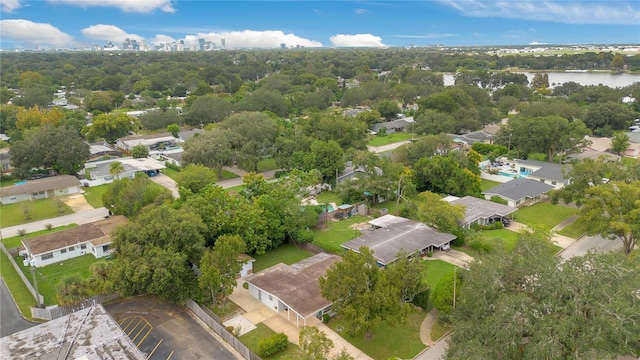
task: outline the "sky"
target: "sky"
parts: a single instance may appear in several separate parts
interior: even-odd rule
[[[447,46],[575,44],[640,44],[640,0],[583,1],[555,0],[442,0],[384,1],[281,1],[149,0],[0,0],[0,47],[5,49],[79,47],[111,41],[119,45],[127,38],[145,41],[151,45],[182,40],[187,44],[195,44],[200,37],[219,45],[224,38],[227,48],[243,48],[250,47],[277,48],[284,43],[288,47],[378,47],[443,45]]]

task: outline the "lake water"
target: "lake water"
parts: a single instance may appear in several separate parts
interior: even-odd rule
[[[596,85],[602,84],[612,88],[623,87],[633,84],[635,82],[640,82],[640,75],[626,73],[614,74],[607,72],[547,72],[549,79],[549,83],[552,88],[556,84],[561,84],[573,81],[583,86]],[[452,86],[454,83],[454,74],[448,73],[444,75],[444,82],[445,86]],[[526,72],[513,72],[520,74],[525,74],[530,82],[531,82],[536,73]]]

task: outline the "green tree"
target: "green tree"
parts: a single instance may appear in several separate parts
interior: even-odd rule
[[[594,103],[588,106],[584,119],[584,123],[592,130],[595,135],[602,136],[611,136],[616,130],[626,130],[631,120],[634,119],[635,115],[634,111],[629,107],[624,104],[620,103],[615,100],[602,103]]]
[[[131,154],[133,158],[146,158],[149,154],[149,149],[145,146],[141,144],[134,146],[131,151]]]
[[[611,63],[611,68],[614,69],[623,69],[625,64],[625,60],[624,56],[620,54],[615,54]]]
[[[109,115],[105,114],[100,114],[93,119],[92,124],[84,127],[81,134],[89,139],[103,138],[110,143],[114,143],[118,139],[126,136],[131,132],[137,132],[140,128],[138,120],[125,114],[113,114]]]
[[[115,290],[126,296],[142,294],[153,294],[163,300],[174,301],[181,301],[194,295],[198,292],[197,278],[190,264],[197,264],[201,258],[204,251],[204,233],[206,228],[198,215],[182,209],[177,210],[165,205],[153,208],[142,213],[126,225],[113,232],[113,244],[115,251],[115,262],[113,273]]]
[[[228,132],[220,129],[213,129],[209,131],[205,131],[202,135],[188,139],[183,146],[184,149],[183,158],[185,164],[202,165],[216,170],[218,178],[222,178],[222,168],[231,163],[234,153]]]
[[[139,214],[145,206],[153,204],[159,205],[172,200],[171,192],[163,186],[156,184],[149,180],[148,176],[144,174],[138,173],[133,180],[128,178],[113,181],[102,196],[102,201],[105,207],[113,212],[113,214],[131,217]]]
[[[172,132],[166,128],[173,124],[181,125],[184,124],[184,116],[178,113],[178,111],[174,109],[167,109],[167,111],[148,111],[147,113],[140,116],[139,120],[142,125],[144,129],[155,130],[167,129],[168,132]]]
[[[118,161],[117,161],[110,163],[110,168],[109,170],[110,174],[116,176],[117,179],[120,179],[120,174],[125,171],[124,167],[122,163]]]
[[[185,188],[193,193],[197,193],[208,185],[215,182],[217,179],[216,173],[211,169],[201,165],[186,165],[176,176],[176,182],[180,188]]]
[[[237,284],[236,279],[242,268],[243,264],[238,257],[246,251],[246,246],[242,239],[237,235],[223,235],[218,238],[213,249],[205,251],[200,262],[200,270],[201,274],[198,279],[199,286],[204,291],[210,293],[212,303],[217,306],[222,306]]]
[[[180,129],[178,125],[174,123],[167,125],[166,131],[171,133],[174,138],[178,138],[179,137],[178,132],[179,134]]]
[[[453,232],[457,230],[461,221],[464,220],[465,210],[464,206],[460,205],[453,205],[445,201],[437,194],[428,191],[420,194],[420,201],[418,207],[418,219],[422,222],[442,232]]]
[[[257,171],[257,164],[261,159],[271,157],[275,151],[275,143],[278,132],[278,127],[274,119],[263,113],[249,112],[232,114],[228,119],[221,123],[221,129],[227,130],[228,138],[231,144],[231,148],[235,151],[237,163],[246,170],[251,171]]]
[[[382,100],[376,105],[375,110],[377,110],[383,118],[387,120],[391,120],[396,119],[400,110],[396,102],[392,100],[384,99],[386,100]]]
[[[611,140],[611,150],[617,154],[618,155],[625,152],[628,148],[630,144],[629,137],[626,133],[622,132],[616,132],[613,136]]]
[[[439,311],[450,315],[453,309],[454,287],[454,274],[453,272],[442,277],[431,292],[431,300],[434,307]],[[460,273],[456,271],[455,278],[456,285],[455,288],[455,293],[456,301],[460,300],[461,282]]]
[[[89,287],[95,292],[99,294],[106,293],[112,291],[113,285],[111,274],[113,263],[105,260],[100,260],[90,265],[89,270],[90,268],[91,273],[90,277],[88,281]]]
[[[86,284],[79,274],[70,274],[72,275],[67,275],[62,278],[56,289],[56,298],[59,304],[66,306],[78,304],[89,296],[89,292]]]
[[[311,145],[310,151],[311,161],[311,167],[304,169],[308,171],[312,169],[318,170],[326,181],[330,181],[330,179],[334,179],[337,173],[342,171],[344,168],[344,164],[343,159],[344,153],[339,144],[332,140],[327,141],[315,140]]]
[[[630,183],[619,181],[611,182],[592,187],[586,190],[586,199],[581,211],[582,218],[587,227],[588,234],[599,234],[611,240],[618,238],[622,241],[625,254],[629,255],[634,248],[640,235],[640,179]]]
[[[303,328],[300,332],[298,342],[299,340],[300,347],[304,354],[304,360],[325,360],[329,358],[329,353],[333,347],[333,341],[327,337],[327,335],[320,329],[314,326],[308,326]]]
[[[471,162],[469,156],[462,153],[458,154],[451,152],[444,156],[439,155],[418,160],[414,167],[417,189],[421,191],[429,191],[441,194],[448,194],[456,196],[472,196],[480,194],[480,185],[479,168]]]
[[[580,358],[599,359],[615,359],[619,354],[636,356],[640,351],[637,335],[640,331],[640,316],[637,310],[637,290],[640,286],[640,278],[636,275],[640,269],[637,258],[624,260],[614,254],[589,254],[565,260],[553,255],[554,251],[547,242],[524,238],[518,243],[513,251],[496,251],[471,264],[470,271],[465,271],[461,296],[457,301],[453,316],[455,329],[448,344],[447,359],[576,359]]]
[[[225,100],[219,97],[211,95],[206,96],[201,96],[196,99],[190,107],[185,117],[186,117],[185,122],[190,125],[195,126],[201,126],[201,127],[210,123],[218,123],[222,121],[231,114],[232,104]]]

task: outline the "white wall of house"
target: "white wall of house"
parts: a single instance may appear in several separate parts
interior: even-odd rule
[[[33,256],[34,261],[36,267],[41,267],[56,263],[87,254],[89,246],[85,243],[82,243],[55,250],[50,252]]]
[[[244,263],[242,268],[240,272],[240,277],[243,278],[253,273],[253,261],[246,261],[248,262]]]
[[[522,200],[514,201],[516,200],[509,199],[499,195],[491,194],[484,194],[485,200],[492,200],[490,199],[494,196],[497,196],[502,199],[506,201],[507,201],[507,205],[513,207],[518,207],[518,206],[523,204],[524,201]]]
[[[281,306],[282,304],[277,297],[262,290],[250,283],[249,284],[249,292],[252,296],[271,309],[278,312],[285,310],[285,308]]]
[[[92,254],[97,258],[105,257],[106,256],[110,254],[109,250],[111,249],[111,243],[105,244],[103,244],[95,246],[89,243],[88,245]]]
[[[553,186],[557,190],[561,189],[565,186],[569,184],[570,180],[566,180],[563,182],[547,179],[538,178],[536,177],[530,176],[530,178],[543,182],[546,184]]]
[[[71,194],[79,193],[81,189],[77,186],[72,186],[66,188],[58,189],[51,191],[42,191],[31,193],[20,194],[3,196],[0,198],[0,202],[5,205],[10,204],[26,201],[30,201],[35,200],[49,198],[56,196],[63,196]]]
[[[14,195],[2,196],[0,199],[1,203],[4,205],[16,203],[24,201],[29,201],[30,199],[30,194],[18,194]]]

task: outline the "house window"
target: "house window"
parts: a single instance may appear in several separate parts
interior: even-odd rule
[[[551,184],[555,186],[557,183],[556,181],[552,181]]]
[[[59,251],[63,254],[67,252],[67,249],[62,249]]]
[[[521,200],[517,200],[519,201],[516,201],[516,205],[519,205],[521,202]]]
[[[53,257],[53,253],[49,253],[41,255],[41,260],[45,260],[52,259]]]
[[[544,179],[540,179],[539,181],[544,183],[546,181]]]
[[[272,301],[273,300],[272,295],[269,295],[269,300]]]
[[[114,177],[112,176],[105,176],[104,179],[106,181],[110,181],[114,179]]]
[[[68,250],[69,251],[71,252],[75,250],[75,247],[69,247]]]
[[[81,250],[85,250],[86,248],[86,244],[81,244],[80,247]]]

